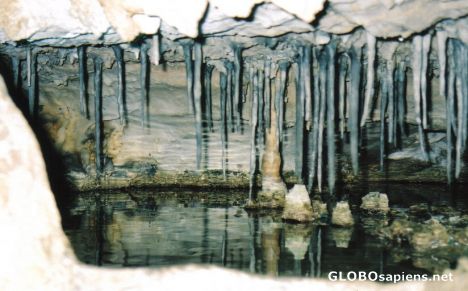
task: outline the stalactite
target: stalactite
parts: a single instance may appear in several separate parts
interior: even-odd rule
[[[327,100],[326,104],[327,110],[327,165],[328,173],[327,177],[328,183],[329,193],[333,195],[335,192],[336,167],[335,162],[335,60],[337,41],[333,41],[326,47],[328,55],[327,82]]]
[[[384,171],[384,162],[386,145],[385,130],[385,116],[387,109],[388,100],[389,92],[389,78],[387,78],[388,72],[391,68],[389,68],[387,62],[387,67],[381,69],[382,73],[381,74],[381,89],[380,96],[381,94],[380,107],[380,129],[379,142],[380,146],[379,159],[380,171]]]
[[[468,113],[466,110],[466,92],[463,92],[463,82],[466,87],[467,78],[463,78],[463,71],[466,65],[466,55],[463,51],[463,45],[457,40],[452,40],[453,46],[453,56],[456,60],[455,65],[455,70],[456,74],[455,81],[455,86],[457,109],[457,136],[455,152],[455,178],[459,179],[461,171],[462,161],[462,156],[464,149],[466,130],[466,116]]]
[[[186,42],[182,44],[184,53],[184,58],[186,71],[187,93],[187,98],[188,102],[189,112],[194,113],[195,111],[193,101],[193,72],[192,51],[192,46],[194,45],[190,42]]]
[[[301,47],[301,51],[299,57],[298,64],[294,64],[295,74],[296,89],[295,128],[295,171],[296,177],[300,180],[302,180],[303,160],[303,148],[304,140],[303,136],[304,132],[304,105],[305,101],[304,90],[304,70],[302,69],[304,65],[304,53]]]
[[[87,118],[89,117],[89,115],[87,105],[87,82],[86,77],[87,79],[86,54],[86,49],[84,46],[80,46],[77,50],[79,62],[79,73],[80,95],[80,111],[83,116]]]
[[[389,144],[394,144],[395,140],[395,131],[394,133],[395,125],[395,111],[394,88],[394,61],[393,56],[387,61],[386,77],[387,81],[388,99],[388,140]]]
[[[278,121],[278,125],[279,141],[282,142],[283,140],[284,118],[284,105],[285,99],[284,101],[286,90],[286,84],[289,65],[289,61],[281,61],[279,64],[279,70],[280,86],[279,91],[277,94],[277,109],[278,115],[277,117]]]
[[[451,100],[449,99],[453,98],[453,70],[452,72],[452,76],[449,77],[449,85],[447,86],[446,78],[447,72],[447,33],[444,31],[437,31],[438,56],[439,64],[439,93],[441,97],[446,100],[446,143],[447,141],[446,150],[446,172],[448,184],[450,185],[453,183],[452,160],[452,154],[453,140],[451,122],[452,124],[452,109],[453,99]],[[452,92],[451,94],[447,94],[447,89]],[[451,89],[447,87],[451,85]]]
[[[319,80],[320,82],[318,71],[319,73],[319,56],[318,47],[313,47],[312,51],[313,65],[314,74],[313,75],[313,88],[314,92],[313,97],[313,116],[312,131],[309,132],[308,137],[308,189],[309,193],[311,193],[316,175],[317,147],[319,128],[319,117],[321,99],[320,96]]]
[[[265,71],[265,85],[264,87],[265,91],[264,95],[265,101],[265,108],[264,112],[265,116],[264,121],[265,119],[265,127],[269,129],[271,126],[270,118],[271,106],[271,60],[267,59],[265,63],[264,69]]]
[[[206,65],[204,72],[204,83],[205,95],[204,93],[205,99],[205,116],[207,127],[209,131],[213,131],[213,127],[212,108],[212,90],[211,86],[212,74],[214,67],[215,66],[210,65]]]
[[[15,55],[14,54],[11,58],[11,63],[13,75],[13,80],[14,90],[16,91],[18,90],[20,73],[20,59]]]
[[[396,142],[401,145],[401,137],[405,132],[405,114],[406,116],[405,108],[405,104],[406,98],[405,100],[406,84],[406,66],[404,61],[400,61],[397,65],[396,74],[397,87],[396,91],[397,95],[396,100],[397,108],[396,106],[397,112],[397,124],[399,134],[400,140]]]
[[[427,96],[427,87],[428,65],[428,57],[431,45],[431,34],[427,34],[423,36],[422,40],[421,63],[420,81],[422,108],[422,119],[423,129],[427,129],[427,117],[428,113],[427,104],[428,103]]]
[[[446,103],[446,129],[447,149],[446,147],[447,157],[446,155],[447,161],[446,168],[448,184],[452,184],[454,175],[453,174],[453,129],[453,123],[454,115],[455,107],[454,109],[455,87],[455,64],[453,54],[453,48],[452,43],[450,40],[447,47],[445,47],[445,43],[441,46],[439,46],[439,50],[446,49],[447,54],[442,57],[446,59],[448,54],[448,64],[449,62],[447,77],[446,90],[447,94]]]
[[[29,85],[28,91],[29,99],[28,97],[29,103],[29,114],[32,119],[36,118],[37,112],[37,73],[37,56],[32,47],[31,46],[27,48],[27,53],[28,75],[28,87]]]
[[[374,81],[375,71],[375,66],[376,44],[376,39],[371,33],[367,32],[367,55],[368,59],[367,74],[367,79],[365,96],[362,119],[360,123],[361,127],[365,125],[366,121],[369,117],[371,102],[373,98],[374,94],[374,87],[375,79]]]
[[[194,46],[194,59],[195,57],[194,65],[194,94],[195,122],[196,144],[196,164],[197,170],[201,170],[202,150],[202,99],[202,61],[203,63],[202,46],[200,42],[196,42]]]
[[[143,127],[149,127],[148,104],[149,100],[148,99],[148,89],[149,85],[148,82],[149,78],[148,73],[149,68],[148,65],[148,53],[149,47],[148,43],[145,42],[140,45],[140,90],[141,98],[140,103],[141,125]]]
[[[235,124],[234,128],[236,132],[240,132],[241,125],[240,104],[241,83],[242,61],[242,47],[236,44],[232,47],[234,55],[234,85],[233,104]]]
[[[359,171],[359,95],[361,72],[361,48],[351,47],[349,54],[351,62],[350,73],[350,81],[349,104],[349,113],[348,126],[350,133],[350,145],[352,165],[354,175],[357,175]]]
[[[226,74],[222,72],[220,72],[219,83],[220,81],[220,116],[221,114],[220,121],[221,144],[222,146],[222,164],[223,176],[226,181],[226,158],[227,140],[226,117],[226,89],[227,81]]]
[[[345,129],[345,125],[346,119],[345,115],[346,93],[347,95],[346,88],[346,76],[348,68],[348,62],[347,64],[348,57],[344,55],[339,59],[339,107],[338,112],[339,110],[339,120],[340,140],[344,140]]]
[[[256,161],[256,132],[258,117],[258,101],[259,97],[258,78],[257,72],[254,72],[252,87],[253,92],[252,97],[251,123],[251,140],[250,157],[249,188],[249,202],[251,202],[253,198],[253,189],[255,181]],[[251,70],[255,70],[253,67]]]
[[[257,134],[258,144],[263,144],[264,140],[265,125],[264,116],[264,112],[265,98],[264,93],[265,75],[263,69],[264,66],[261,67],[263,68],[258,70],[258,119],[257,132],[260,134]]]
[[[413,72],[414,106],[415,108],[416,122],[418,126],[419,138],[420,146],[423,157],[427,162],[429,159],[428,152],[426,146],[425,134],[421,118],[421,63],[421,59],[423,42],[421,36],[416,35],[413,39],[413,58],[412,62]]]
[[[103,62],[101,58],[95,55],[94,60],[94,88],[95,94],[94,98],[95,106],[95,152],[96,174],[98,178],[101,175],[103,167],[102,162],[102,100],[102,64]]]
[[[323,137],[325,117],[327,96],[327,72],[329,56],[328,51],[324,50],[321,54],[319,62],[320,92],[320,107],[319,116],[318,131],[317,154],[317,180],[318,188],[319,192],[322,192],[322,180],[323,164],[322,160],[323,154]]]
[[[311,78],[310,72],[311,68],[311,47],[307,45],[303,47],[303,60],[301,69],[302,71],[303,84],[304,92],[303,91],[305,102],[305,107],[304,112],[305,126],[307,130],[310,130],[311,124],[312,109]]]
[[[117,96],[118,110],[120,119],[120,123],[121,125],[125,125],[126,123],[126,119],[124,107],[124,94],[125,90],[124,77],[124,64],[123,53],[121,47],[117,45],[112,46],[112,47],[115,57],[117,66],[118,74],[117,80],[118,80]]]
[[[234,132],[235,127],[234,124],[235,121],[234,116],[233,95],[232,84],[234,67],[232,62],[228,61],[225,62],[225,67],[227,72],[226,99],[227,121],[227,127],[229,132]]]

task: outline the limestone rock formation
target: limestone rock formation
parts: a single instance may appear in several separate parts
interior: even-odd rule
[[[350,227],[354,225],[354,219],[351,212],[348,201],[341,201],[336,204],[336,205],[334,209],[333,209],[331,222],[333,225],[345,227]]]
[[[285,204],[282,217],[284,220],[288,220],[300,222],[306,222],[311,221],[319,217],[320,213],[313,213],[313,210],[309,196],[305,185],[300,184],[296,184],[287,194],[285,200]]]
[[[374,213],[379,213],[384,214],[388,213],[389,209],[389,201],[387,195],[383,193],[375,192],[371,192],[363,197],[362,198],[362,202],[360,208],[365,211],[367,212]]]

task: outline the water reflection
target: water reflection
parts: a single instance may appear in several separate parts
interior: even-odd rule
[[[388,274],[401,272],[417,274],[427,273],[434,270],[427,267],[428,262],[419,259],[412,264],[408,253],[388,253],[384,244],[370,235],[368,222],[353,228],[343,228],[331,227],[324,224],[289,224],[281,222],[281,213],[269,212],[248,213],[239,206],[241,198],[234,196],[217,196],[216,200],[194,196],[192,192],[185,195],[180,193],[167,195],[148,193],[122,193],[96,195],[90,194],[79,196],[64,218],[64,227],[80,260],[89,264],[114,267],[141,266],[160,267],[188,263],[220,265],[249,272],[261,273],[273,276],[297,276],[326,277],[330,271],[375,271]]]

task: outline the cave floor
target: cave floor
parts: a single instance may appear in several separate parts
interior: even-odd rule
[[[468,200],[466,195],[467,185],[448,191],[445,186],[426,184],[422,185],[389,183],[385,184],[371,183],[350,188],[342,186],[338,198],[349,200],[356,223],[353,228],[342,228],[329,225],[327,216],[309,224],[294,224],[281,221],[281,211],[248,212],[242,207],[247,197],[247,191],[219,190],[204,191],[183,189],[131,189],[108,192],[92,192],[68,193],[73,199],[65,204],[59,202],[62,213],[64,229],[79,259],[86,264],[111,267],[130,267],[147,266],[156,268],[184,264],[213,264],[254,273],[285,276],[327,277],[331,271],[374,271],[380,274],[421,274],[442,273],[445,268],[455,268],[457,259],[468,254]],[[391,211],[385,216],[364,214],[359,210],[360,198],[371,191],[377,191],[388,194]]]

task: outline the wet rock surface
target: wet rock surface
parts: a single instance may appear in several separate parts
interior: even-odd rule
[[[342,202],[338,202],[333,210],[332,215],[331,222],[333,225],[345,227],[350,227],[354,225],[354,219],[350,209],[349,203],[345,201],[340,201]]]
[[[284,208],[282,218],[286,220],[301,222],[308,222],[320,217],[322,212],[314,212],[309,195],[306,189],[305,185],[296,184],[286,195]]]

